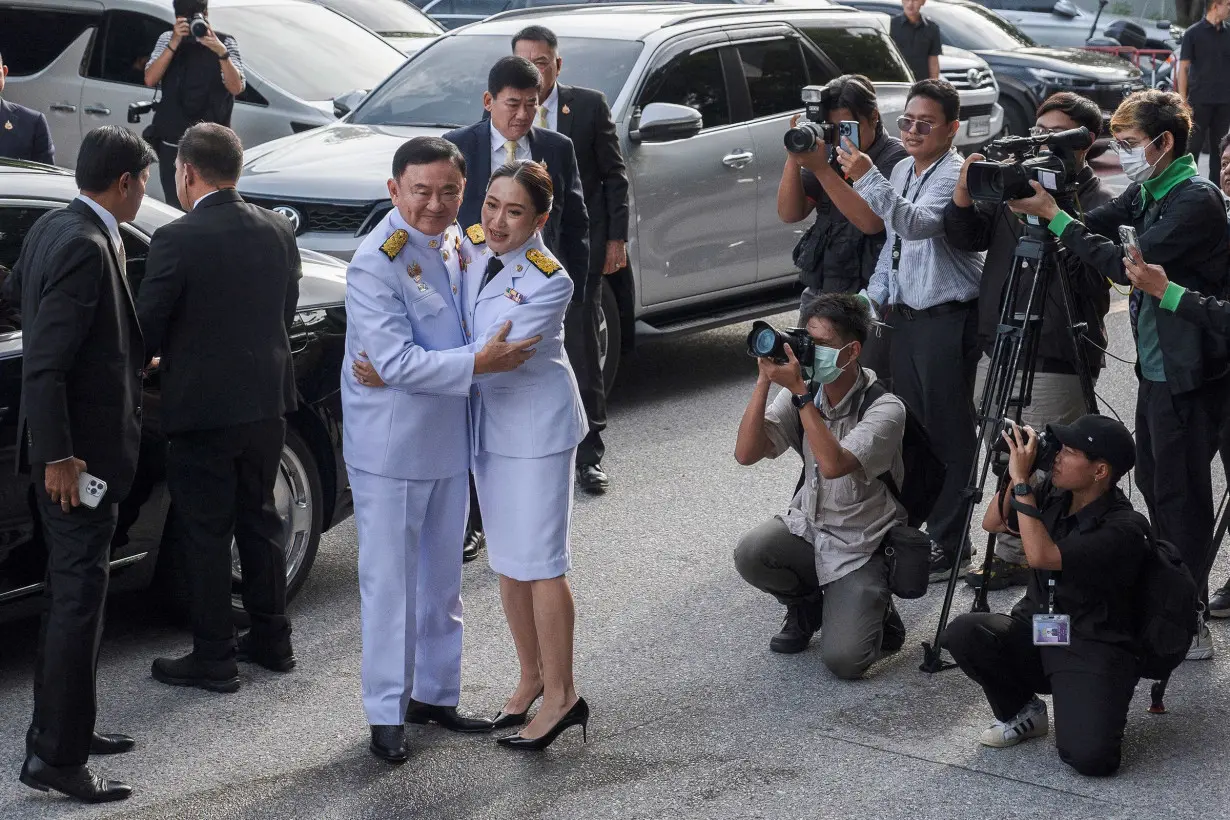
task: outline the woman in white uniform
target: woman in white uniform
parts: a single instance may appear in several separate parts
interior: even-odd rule
[[[519,684],[496,720],[496,727],[524,726],[529,708],[541,696],[544,700],[535,718],[518,734],[498,739],[503,746],[542,750],[570,725],[588,725],[589,707],[576,693],[573,676],[574,603],[566,574],[570,567],[569,533],[576,448],[589,430],[576,380],[563,348],[563,322],[574,289],[567,274],[546,247],[540,233],[551,211],[552,179],[541,164],[525,161],[503,166],[493,174],[482,209],[482,224],[468,227],[461,249],[469,327],[476,345],[482,345],[511,321],[511,340],[542,335],[533,356],[517,370],[482,377],[470,396],[474,429],[474,477],[484,519],[490,566],[499,575],[502,601],[516,647],[521,670]]]

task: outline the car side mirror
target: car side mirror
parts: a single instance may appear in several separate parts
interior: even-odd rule
[[[661,142],[685,139],[693,137],[703,129],[703,119],[701,113],[687,106],[669,103],[650,103],[644,107],[639,120],[638,128],[629,135],[632,140],[644,142]]]
[[[1073,19],[1079,16],[1079,10],[1071,0],[1057,0],[1052,8],[1052,13],[1069,19]]]
[[[356,108],[366,95],[365,91],[361,89],[356,89],[340,95],[333,99],[333,110],[336,117],[341,118]]]

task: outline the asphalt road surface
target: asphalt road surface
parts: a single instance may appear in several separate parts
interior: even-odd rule
[[[503,750],[489,739],[416,726],[408,731],[413,758],[398,768],[370,756],[359,691],[359,607],[354,526],[348,522],[325,536],[311,577],[291,608],[299,667],[287,676],[244,665],[240,693],[220,695],[163,686],[148,676],[153,657],[185,651],[191,642],[139,595],[113,600],[100,666],[100,730],[131,732],[139,743],[131,754],[95,760],[97,771],[132,783],[137,791],[127,803],[92,808],[30,790],[17,781],[30,709],[35,623],[0,627],[0,818],[126,817],[152,820],[246,818],[333,820],[369,818],[859,818],[1216,817],[1230,801],[1230,766],[1223,752],[1230,701],[1221,685],[1230,668],[1230,629],[1215,621],[1216,659],[1182,666],[1170,687],[1167,716],[1148,715],[1148,683],[1140,685],[1129,716],[1123,770],[1111,780],[1082,779],[1059,761],[1050,737],[1002,751],[978,747],[976,736],[992,719],[979,689],[956,670],[924,675],[918,643],[933,636],[943,589],[935,584],[926,598],[898,603],[909,633],[905,650],[877,664],[863,682],[839,682],[821,665],[817,651],[781,657],[767,650],[783,611],[773,600],[741,583],[730,557],[739,534],[785,506],[798,471],[794,457],[741,469],[732,456],[735,431],[756,371],[744,352],[746,324],[642,349],[623,372],[612,402],[607,462],[614,488],[603,498],[578,497],[574,520],[578,687],[594,709],[587,745],[573,729],[541,755]],[[483,559],[465,567],[466,630],[462,709],[494,716],[516,681],[515,657],[498,601],[496,580]],[[1129,365],[1111,361],[1097,392],[1131,424],[1135,382]],[[1133,359],[1124,300],[1117,297],[1110,318],[1113,350]],[[1008,608],[1020,593],[993,593],[993,608]],[[967,610],[972,592],[960,585],[955,612]],[[1219,584],[1229,569],[1222,559],[1213,574]],[[1226,486],[1218,466],[1217,493]]]

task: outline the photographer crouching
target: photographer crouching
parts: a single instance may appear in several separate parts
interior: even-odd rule
[[[1080,259],[1114,282],[1130,284],[1124,267],[1125,244],[1137,244],[1145,262],[1164,266],[1171,280],[1185,288],[1216,296],[1224,291],[1230,259],[1225,200],[1219,188],[1198,174],[1195,159],[1187,152],[1192,112],[1177,94],[1152,90],[1133,93],[1119,106],[1110,122],[1122,170],[1134,182],[1121,194],[1078,220],[1060,209],[1052,196],[1034,181],[1035,195],[1009,203],[1013,211],[1047,219],[1049,230]],[[1225,346],[1204,329],[1162,308],[1158,298],[1139,290],[1132,292],[1129,311],[1136,343],[1139,386],[1136,410],[1136,482],[1143,494],[1156,537],[1174,543],[1200,589],[1205,586],[1211,565],[1214,516],[1210,463],[1218,448],[1218,431],[1226,393],[1228,365]],[[1191,661],[1212,658],[1214,644],[1202,621],[1188,657]]]
[[[1012,426],[1002,434],[1010,452],[1008,471],[1013,484],[994,497],[982,522],[988,532],[1018,531],[1031,572],[1026,595],[1009,614],[971,613],[959,616],[945,630],[942,641],[962,670],[983,688],[996,720],[980,737],[981,744],[1000,749],[1049,733],[1047,707],[1036,694],[1052,693],[1055,712],[1056,745],[1061,759],[1083,775],[1106,776],[1118,770],[1128,707],[1138,680],[1135,623],[1137,579],[1151,551],[1149,525],[1115,485],[1135,464],[1135,444],[1123,423],[1098,415],[1084,415],[1071,425],[1048,425],[1049,448],[1058,448],[1050,475],[1036,488],[1029,482],[1039,458],[1039,437],[1032,428]]]
[[[175,162],[180,138],[189,127],[205,121],[230,127],[235,98],[245,89],[243,65],[236,40],[232,37],[215,33],[208,21],[208,0],[174,0],[173,7],[176,21],[172,30],[161,35],[156,42],[145,69],[144,81],[147,87],[160,87],[161,97],[156,106],[152,124],[145,134],[158,153],[160,176],[166,205],[177,206],[178,200],[175,178]]]
[[[888,471],[899,488],[905,475],[901,451],[906,421],[905,407],[897,397],[884,392],[862,411],[865,391],[876,382],[876,373],[858,364],[870,324],[870,313],[858,296],[823,293],[802,307],[807,336],[782,345],[783,337],[764,324],[748,352],[758,355],[759,377],[741,422],[735,449],[736,460],[745,467],[793,449],[804,457],[804,479],[788,510],[743,535],[733,555],[738,572],[753,586],[775,596],[788,608],[782,629],[769,643],[773,652],[792,653],[803,651],[823,621],[820,650],[823,663],[841,679],[859,678],[882,654],[899,650],[905,639],[904,627],[891,601],[886,560],[880,545],[891,528],[906,522],[906,511],[878,476]],[[784,388],[767,404],[771,384]]]
[[[1103,360],[1100,350],[1106,347],[1105,317],[1110,305],[1108,283],[1096,268],[1086,265],[1071,251],[1062,250],[1057,261],[1071,286],[1077,322],[1083,323],[1089,344],[1080,358],[1072,350],[1068,319],[1059,284],[1051,282],[1043,312],[1030,405],[1022,410],[1021,421],[1041,430],[1048,423],[1070,424],[1089,410],[1084,403],[1079,372],[1088,363],[1095,381]],[[945,237],[953,247],[966,251],[987,251],[979,289],[978,342],[983,354],[979,362],[974,392],[975,401],[983,394],[1007,286],[1023,224],[1003,203],[976,202],[970,195],[968,180],[970,165],[986,158],[974,153],[965,160],[953,196],[944,211]],[[1037,137],[1084,127],[1097,135],[1102,123],[1100,107],[1086,98],[1066,91],[1050,96],[1038,107],[1031,135]],[[993,590],[1026,583],[1029,571],[1019,539],[1009,534],[999,535],[986,587]],[[1060,204],[1068,214],[1078,217],[1084,212],[1108,203],[1113,197],[1086,162],[1087,148],[1074,152],[1077,166],[1073,193]],[[1032,277],[1018,279],[1018,305],[1025,305]],[[968,571],[966,581],[977,588],[982,582],[982,567],[980,563]]]
[[[810,86],[803,91],[808,110],[805,122],[796,116],[786,137],[787,154],[777,195],[777,213],[783,223],[799,223],[814,211],[816,219],[796,245],[793,256],[804,288],[800,306],[822,292],[855,293],[867,287],[886,237],[884,222],[855,190],[836,162],[835,147],[842,136],[853,137],[858,147],[887,178],[906,153],[901,141],[885,133],[873,83],[862,75],[842,75],[822,87]],[[861,356],[861,365],[872,368],[882,380],[888,380],[888,338],[879,339],[873,332]]]

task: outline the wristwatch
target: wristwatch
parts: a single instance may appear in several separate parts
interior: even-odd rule
[[[794,407],[801,410],[806,405],[814,402],[815,396],[815,392],[809,389],[806,393],[793,395],[792,396],[791,400]]]
[[[1034,494],[1034,488],[1028,482],[1021,482],[1013,485],[1012,490],[1014,496],[1019,498]]]

